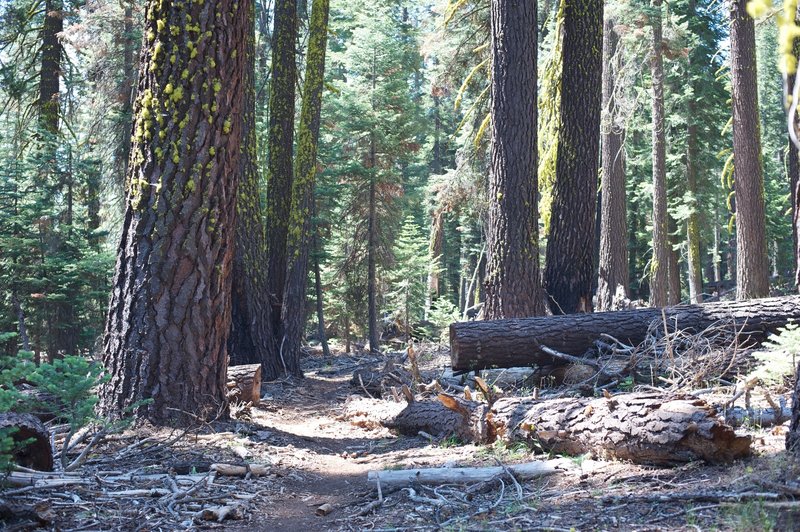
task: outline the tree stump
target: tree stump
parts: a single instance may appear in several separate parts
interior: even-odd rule
[[[22,466],[41,471],[53,471],[53,452],[50,442],[50,433],[40,420],[29,414],[3,413],[0,417],[0,429],[16,429],[11,435],[15,444],[14,448],[11,453],[15,463]]]

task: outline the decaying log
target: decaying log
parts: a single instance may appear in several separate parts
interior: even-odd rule
[[[245,476],[250,473],[253,476],[262,476],[266,474],[270,471],[270,466],[267,464],[256,464],[238,465],[220,463],[216,464],[212,464],[210,470],[215,472],[220,475],[225,476]]]
[[[419,430],[432,431],[440,437],[454,435],[463,441],[487,443],[497,440],[512,442],[525,442],[546,451],[575,455],[587,454],[597,458],[627,460],[637,463],[667,465],[702,459],[714,463],[727,462],[750,454],[750,436],[737,436],[732,428],[718,417],[716,410],[703,401],[691,396],[632,393],[606,398],[571,398],[547,400],[528,398],[500,398],[490,408],[485,404],[439,395],[440,401],[419,401],[409,404],[399,415],[384,424],[407,434],[415,434]],[[447,424],[438,427],[435,419]]]
[[[38,418],[29,414],[17,414],[8,412],[0,415],[0,429],[14,429],[12,436],[15,444],[12,454],[14,462],[19,465],[41,471],[53,471],[53,452],[50,440],[50,433]]]
[[[242,402],[250,402],[254,405],[258,405],[260,401],[261,381],[261,364],[250,364],[248,365],[229,366],[227,373],[227,384],[228,388],[232,393],[229,397],[235,398]]]
[[[418,469],[369,471],[368,480],[385,486],[404,485],[413,483],[428,484],[470,483],[488,481],[504,474],[508,471],[514,475],[518,480],[525,480],[555,474],[569,469],[571,462],[563,459],[554,459],[554,460],[530,462],[516,465],[489,467],[430,468]]]
[[[650,308],[588,314],[577,314],[546,317],[452,323],[450,327],[451,363],[454,370],[471,370],[495,367],[516,367],[552,364],[559,365],[559,361],[543,350],[544,346],[569,355],[580,356],[590,349],[603,333],[611,334],[616,338],[631,345],[637,345],[645,339],[651,323],[666,317],[665,327],[669,330],[681,329],[699,332],[721,320],[734,320],[742,343],[757,344],[779,328],[794,320],[800,320],[800,295],[787,297],[679,306],[664,309]]]

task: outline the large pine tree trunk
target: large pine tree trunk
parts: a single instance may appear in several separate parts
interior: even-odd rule
[[[681,329],[698,332],[721,320],[735,320],[740,342],[763,340],[767,333],[772,333],[793,320],[800,320],[800,296],[738,302],[722,302],[664,308],[647,308],[594,314],[501,320],[492,322],[461,322],[450,325],[451,363],[454,370],[471,370],[495,367],[518,367],[567,363],[542,350],[543,346],[574,356],[580,356],[587,352],[603,334],[612,334],[617,340],[636,346],[645,339],[651,324],[666,319],[664,327],[670,330]]]
[[[276,379],[283,371],[274,338],[272,315],[267,280],[267,258],[263,210],[261,201],[259,173],[257,163],[257,150],[255,104],[255,3],[249,3],[250,12],[247,24],[247,56],[243,82],[244,93],[243,126],[243,144],[239,164],[240,173],[236,209],[237,213],[235,245],[232,278],[232,325],[229,340],[229,352],[231,365],[260,363],[266,380]]]
[[[736,199],[737,299],[765,297],[769,293],[764,190],[757,88],[757,74],[754,21],[746,12],[747,0],[730,0],[731,87],[732,91],[733,122],[734,176]]]
[[[274,23],[272,38],[272,61],[270,83],[267,182],[267,243],[269,255],[268,276],[269,290],[273,306],[272,313],[278,344],[281,339],[280,323],[286,278],[288,256],[286,247],[291,208],[293,173],[293,153],[295,106],[295,86],[297,78],[296,55],[297,25],[297,0],[275,0]]]
[[[327,42],[329,0],[314,0],[310,24],[303,97],[298,135],[298,145],[292,194],[292,206],[290,220],[290,229],[287,242],[288,266],[284,296],[282,320],[283,327],[282,352],[289,374],[302,375],[299,358],[307,315],[306,302],[309,251],[311,247],[311,234],[313,226],[314,187],[317,168],[317,155]]]
[[[564,13],[560,112],[561,120],[558,132],[558,146],[550,228],[547,245],[544,284],[551,312],[556,314],[592,311],[592,281],[594,277],[594,250],[600,129],[603,29],[603,0],[586,0],[581,2],[564,2]]]
[[[650,61],[652,81],[652,149],[653,183],[653,254],[650,273],[650,302],[652,306],[661,307],[669,305],[669,253],[666,170],[666,148],[664,106],[664,74],[662,44],[662,0],[652,0],[653,13],[652,22],[652,44]]]
[[[491,0],[491,117],[492,145],[488,195],[487,266],[485,286],[486,296],[485,317],[490,319],[542,315],[546,308],[541,293],[538,257],[537,112],[536,102],[537,50],[536,26],[537,12],[535,0]]]
[[[196,3],[164,3],[153,0],[147,4],[145,35],[150,35],[142,54],[138,96],[135,106],[134,139],[124,218],[105,336],[103,360],[111,379],[100,392],[100,411],[114,418],[128,415],[128,408],[146,399],[152,402],[138,406],[135,414],[156,423],[187,423],[226,414],[227,341],[231,325],[231,273],[234,244],[235,209],[242,131],[244,61],[246,56],[248,5],[222,0],[213,5]],[[186,20],[200,28],[199,35],[191,29]]]
[[[597,309],[602,311],[611,310],[615,295],[619,292],[622,297],[628,298],[629,271],[628,266],[627,227],[624,140],[625,133],[624,125],[618,123],[614,91],[616,78],[620,69],[619,37],[615,31],[613,18],[606,18],[603,39],[603,70],[602,83],[603,103],[602,140],[602,166],[599,271],[597,295]]]

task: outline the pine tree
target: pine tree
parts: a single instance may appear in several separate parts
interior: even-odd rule
[[[387,295],[387,308],[401,325],[405,332],[406,340],[410,339],[413,323],[420,321],[423,317],[426,291],[426,276],[429,259],[427,242],[418,225],[412,216],[407,216],[394,246],[393,252],[395,264],[387,276],[392,289]]]
[[[231,2],[170,4],[152,1],[147,5],[145,39],[134,123],[134,138],[123,227],[104,342],[103,361],[111,378],[101,392],[100,411],[117,418],[144,399],[153,401],[138,408],[136,414],[157,423],[185,422],[213,418],[226,412],[227,340],[231,325],[231,272],[234,242],[235,203],[242,136],[243,93],[249,5]]]
[[[492,0],[491,5],[492,96],[491,111],[491,167],[489,180],[486,291],[485,318],[492,319],[542,315],[544,311],[539,275],[538,238],[536,106],[537,46],[536,32],[530,30],[537,26],[536,1]]]

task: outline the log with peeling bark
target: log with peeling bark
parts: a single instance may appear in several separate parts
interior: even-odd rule
[[[19,414],[7,412],[0,415],[0,430],[9,429],[13,431],[10,436],[14,439],[15,447],[11,452],[14,462],[19,465],[41,471],[53,471],[53,451],[51,445],[50,432],[37,417],[29,414]]]
[[[574,466],[572,462],[562,459],[554,459],[506,466],[480,467],[461,467],[451,468],[445,467],[416,469],[369,471],[367,480],[387,486],[404,485],[412,483],[428,484],[470,483],[487,481],[505,474],[511,473],[519,480],[526,480],[554,474],[565,471]]]
[[[234,398],[242,402],[250,402],[254,405],[258,405],[260,401],[261,381],[261,364],[250,364],[248,365],[229,366],[227,373],[227,384],[229,391],[229,398]]]
[[[689,396],[633,393],[604,398],[568,398],[549,400],[538,400],[531,398],[500,398],[492,406],[439,394],[439,401],[419,401],[411,403],[395,417],[383,423],[405,434],[415,434],[420,430],[442,437],[453,435],[464,441],[488,443],[498,440],[509,442],[524,442],[546,451],[575,455],[588,454],[596,458],[625,460],[645,464],[669,465],[702,459],[714,463],[722,463],[746,456],[750,453],[750,436],[739,436],[718,415],[715,409],[702,400]],[[436,419],[445,424],[436,429]]]
[[[604,333],[631,345],[637,345],[645,339],[652,322],[666,320],[665,327],[670,330],[680,329],[699,332],[720,321],[733,319],[741,342],[755,345],[790,322],[800,320],[800,295],[744,301],[710,303],[702,305],[688,305],[665,308],[649,308],[588,314],[577,314],[543,317],[454,323],[450,326],[451,364],[454,370],[472,370],[496,367],[514,367],[551,364],[562,365],[566,363],[546,352],[543,347],[570,355],[579,356],[585,354]]]

